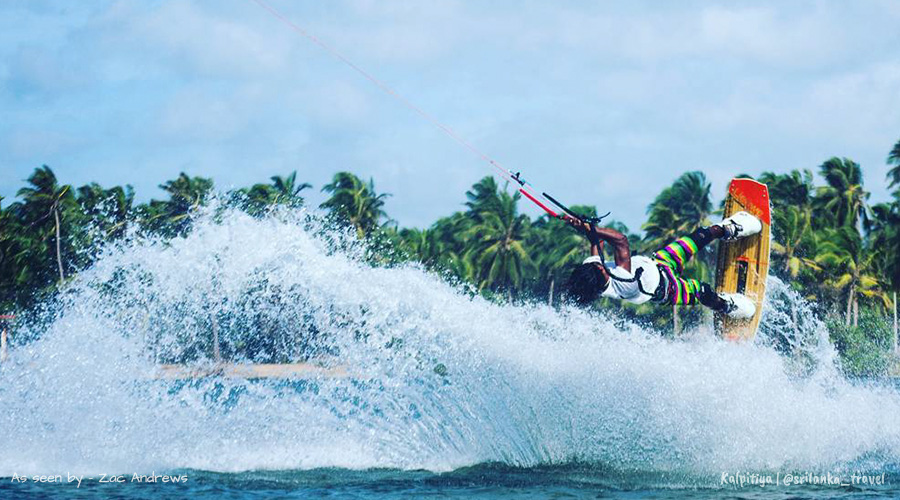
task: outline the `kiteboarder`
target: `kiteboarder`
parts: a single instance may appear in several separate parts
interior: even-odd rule
[[[500,176],[518,184],[518,192],[537,205],[551,217],[564,219],[585,234],[591,242],[591,255],[573,273],[570,283],[570,295],[580,303],[589,303],[601,295],[638,303],[654,300],[661,303],[682,304],[700,303],[735,318],[749,318],[755,315],[756,306],[750,299],[740,294],[716,294],[708,284],[680,277],[684,265],[696,252],[715,239],[730,240],[759,233],[762,229],[761,221],[747,212],[738,212],[718,225],[702,228],[654,253],[652,258],[641,256],[631,257],[627,237],[611,229],[595,227],[600,218],[585,218],[573,212],[546,193],[539,193],[517,173],[503,169],[499,163],[437,119],[367,72],[321,40],[291,22],[264,2],[256,2],[294,30],[325,50],[436,127],[498,171]],[[605,263],[602,258],[602,248],[605,241],[614,247],[615,263]],[[544,201],[557,205],[564,213],[558,213]]]
[[[681,276],[687,262],[708,244],[717,239],[727,242],[759,233],[762,228],[761,220],[746,212],[741,211],[725,219],[719,224],[700,228],[688,235],[680,238],[653,253],[652,257],[631,255],[628,238],[620,232],[606,227],[599,227],[591,221],[567,214],[560,217],[585,235],[591,244],[591,256],[572,272],[569,282],[569,296],[579,304],[586,305],[603,296],[640,304],[652,301],[663,304],[682,305],[701,304],[736,319],[748,319],[754,316],[756,309],[754,302],[744,295],[735,293],[716,293],[709,284]],[[604,242],[612,247],[614,262],[605,262],[603,258]]]

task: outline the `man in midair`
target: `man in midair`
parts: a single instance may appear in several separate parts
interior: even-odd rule
[[[627,236],[610,228],[599,227],[571,216],[563,216],[567,222],[586,236],[591,243],[591,256],[572,272],[569,282],[569,294],[578,304],[587,305],[602,296],[640,304],[650,301],[673,305],[693,305],[698,303],[736,319],[749,319],[755,315],[756,307],[752,300],[741,294],[716,293],[710,285],[694,279],[685,279],[681,275],[687,262],[708,244],[717,239],[727,242],[759,233],[762,228],[761,221],[749,213],[741,211],[725,219],[719,224],[700,228],[688,235],[680,238],[653,253],[651,257],[640,255],[632,256]],[[603,262],[603,244],[611,245],[614,262]]]

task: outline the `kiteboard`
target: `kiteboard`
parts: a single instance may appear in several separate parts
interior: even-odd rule
[[[756,334],[762,314],[762,307],[765,296],[770,254],[770,235],[771,213],[767,186],[751,179],[733,179],[730,184],[724,208],[724,218],[740,211],[745,211],[759,218],[762,223],[762,231],[758,234],[730,242],[719,242],[716,278],[716,292],[740,293],[745,295],[756,303],[756,314],[750,320],[736,320],[717,312],[715,322],[718,333],[725,339],[737,341],[752,340]]]

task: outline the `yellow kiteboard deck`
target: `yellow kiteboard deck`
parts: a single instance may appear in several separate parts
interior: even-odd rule
[[[750,179],[733,179],[730,184],[723,215],[727,217],[739,211],[745,211],[759,218],[762,223],[762,230],[759,234],[728,243],[719,242],[716,279],[716,292],[742,293],[756,302],[756,314],[751,320],[735,320],[717,312],[715,322],[717,330],[723,338],[737,341],[753,339],[760,323],[769,265],[771,213],[767,186]]]

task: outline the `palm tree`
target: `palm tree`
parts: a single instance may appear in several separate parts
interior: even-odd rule
[[[829,227],[838,227],[845,225],[856,227],[861,220],[865,222],[867,218],[867,207],[866,202],[870,194],[863,189],[863,175],[860,165],[849,159],[833,157],[820,166],[820,172],[827,184],[818,188],[814,203],[816,207],[815,221],[820,221],[817,227],[826,227],[823,223],[830,222]]]
[[[134,200],[134,192],[132,186],[128,185],[124,187],[116,186],[107,190],[96,182],[77,188],[77,200],[84,214],[95,224],[99,225],[106,237],[117,237],[124,234],[130,213],[132,209]]]
[[[213,189],[213,182],[210,178],[192,177],[183,172],[177,178],[166,182],[159,187],[169,194],[170,198],[166,201],[152,200],[147,204],[140,207],[139,211],[142,215],[143,222],[145,226],[166,236],[183,236],[190,228],[190,213],[206,203]]]
[[[543,215],[532,227],[528,245],[538,257],[535,262],[539,279],[546,280],[548,304],[553,305],[554,296],[557,283],[564,279],[565,274],[575,265],[580,264],[585,255],[589,252],[589,244],[587,240],[562,221]],[[574,212],[591,216],[596,216],[596,208],[588,206],[572,206]]]
[[[702,172],[696,171],[686,173],[679,177],[671,186],[664,189],[647,208],[648,220],[642,227],[645,231],[645,247],[655,249],[662,246],[681,235],[689,233],[702,225],[707,225],[713,208],[710,198],[711,185]]]
[[[888,156],[887,161],[888,165],[893,165],[894,167],[888,171],[888,176],[890,183],[890,187],[900,185],[900,140],[894,145],[894,146]]]
[[[280,204],[295,207],[303,206],[304,200],[300,195],[301,191],[313,187],[308,183],[296,184],[296,170],[286,177],[276,176],[271,177],[272,184],[255,184],[251,187],[241,189],[236,192],[243,201],[245,210],[252,215],[257,216],[264,215],[273,205]]]
[[[758,181],[767,185],[771,203],[776,210],[788,206],[807,207],[811,205],[814,191],[813,174],[810,170],[804,169],[803,171],[793,170],[787,174],[778,174],[770,172],[763,172],[759,177]]]
[[[466,192],[466,197],[468,201],[465,204],[468,209],[468,213],[472,218],[477,218],[482,211],[492,212],[496,212],[501,209],[499,205],[498,186],[495,179],[491,176],[486,176],[472,186],[471,190]]]
[[[642,227],[645,231],[644,249],[652,251],[659,248],[680,236],[690,233],[698,227],[709,223],[709,216],[714,208],[710,199],[711,185],[701,171],[683,173],[671,186],[664,189],[647,208],[648,220]],[[689,266],[701,274],[700,278],[709,273],[711,253],[707,251],[692,260]],[[672,308],[675,333],[680,331],[677,305]]]
[[[834,229],[824,229],[824,239],[819,248],[819,252],[815,259],[817,263],[830,267],[833,273],[831,277],[825,280],[825,284],[838,292],[845,291],[847,296],[845,322],[846,326],[851,326],[851,318],[854,326],[858,325],[858,295],[881,299],[882,303],[887,304],[887,297],[883,292],[877,278],[870,274],[873,266],[872,254],[865,252],[862,239],[857,229],[850,226],[844,226]]]
[[[685,232],[686,222],[678,216],[674,209],[664,205],[660,204],[654,206],[649,210],[650,214],[647,221],[642,225],[645,235],[642,245],[643,249],[651,251],[660,248],[680,235]]]
[[[530,222],[526,215],[518,214],[517,203],[520,197],[518,193],[511,195],[505,191],[496,193],[496,200],[479,205],[484,207],[477,212],[477,222],[467,230],[466,238],[470,243],[470,248],[466,254],[466,259],[473,264],[475,279],[479,290],[504,290],[508,300],[512,300],[513,292],[521,283],[532,262],[524,247],[524,242],[527,238]]]
[[[187,214],[191,210],[203,205],[206,201],[213,188],[213,182],[211,179],[199,177],[191,177],[182,171],[175,180],[171,180],[159,186],[159,187],[171,195],[168,203],[173,207],[169,210],[174,214],[182,216]]]
[[[383,209],[385,199],[391,195],[387,194],[377,194],[374,187],[374,182],[370,179],[367,184],[350,172],[338,172],[333,178],[331,183],[324,186],[321,191],[331,193],[331,197],[320,205],[320,208],[330,209],[333,216],[338,220],[353,226],[356,230],[359,237],[364,238],[370,234],[372,230],[378,227],[380,220],[387,216]]]
[[[39,216],[30,224],[34,225],[52,216],[54,220],[55,246],[55,251],[60,285],[65,279],[65,273],[62,259],[61,240],[61,225],[60,214],[61,203],[66,199],[71,200],[71,186],[67,185],[62,186],[58,185],[57,179],[51,168],[44,164],[34,172],[27,180],[32,186],[20,189],[16,195],[24,199],[25,206],[30,208],[33,214]]]
[[[890,203],[881,203],[872,207],[872,217],[867,228],[870,245],[879,262],[879,267],[882,271],[882,275],[889,279],[895,286],[900,284],[900,198]]]
[[[810,237],[811,217],[811,211],[808,207],[788,206],[775,210],[774,215],[776,232],[775,238],[772,242],[772,249],[776,256],[781,262],[781,271],[791,278],[796,278],[803,269],[815,270],[821,269],[814,260],[804,257],[798,253],[798,249],[803,249],[805,240]]]
[[[439,244],[433,232],[427,229],[407,228],[403,228],[398,233],[402,247],[409,257],[422,264],[427,268],[431,269],[435,264],[434,259],[440,255]]]
[[[233,193],[236,195],[236,199],[240,205],[248,214],[259,217],[265,215],[273,204],[272,200],[276,198],[272,184],[267,184],[257,183],[250,187],[240,189]]]
[[[895,349],[897,345],[898,332],[897,299],[897,291],[900,286],[900,195],[893,203],[883,203],[873,206],[871,224],[869,228],[869,245],[878,275],[883,277],[891,286],[893,293],[892,307],[893,311],[893,335]]]
[[[30,288],[34,287],[33,279],[30,275],[26,259],[29,243],[32,238],[30,233],[20,222],[13,210],[2,208],[2,197],[0,197],[0,310],[7,310],[12,309],[22,295],[30,295]]]
[[[468,230],[474,225],[473,219],[465,213],[457,212],[448,217],[442,217],[431,226],[428,231],[431,242],[429,250],[435,253],[430,256],[432,268],[451,273],[455,277],[462,280],[474,281],[474,270],[471,264],[464,256],[469,246],[467,239]]]
[[[301,191],[313,187],[308,183],[303,183],[297,184],[296,179],[298,172],[294,171],[286,177],[276,176],[271,177],[272,183],[276,197],[273,203],[284,203],[294,205],[301,205],[304,199],[299,195]]]
[[[760,175],[759,181],[767,185],[772,205],[775,222],[773,226],[774,239],[772,249],[781,264],[781,271],[792,278],[796,278],[802,270],[816,270],[820,269],[813,259],[805,257],[811,249],[813,243],[811,230],[813,193],[814,189],[812,172],[808,170],[794,170],[787,174],[776,174],[768,171]]]

